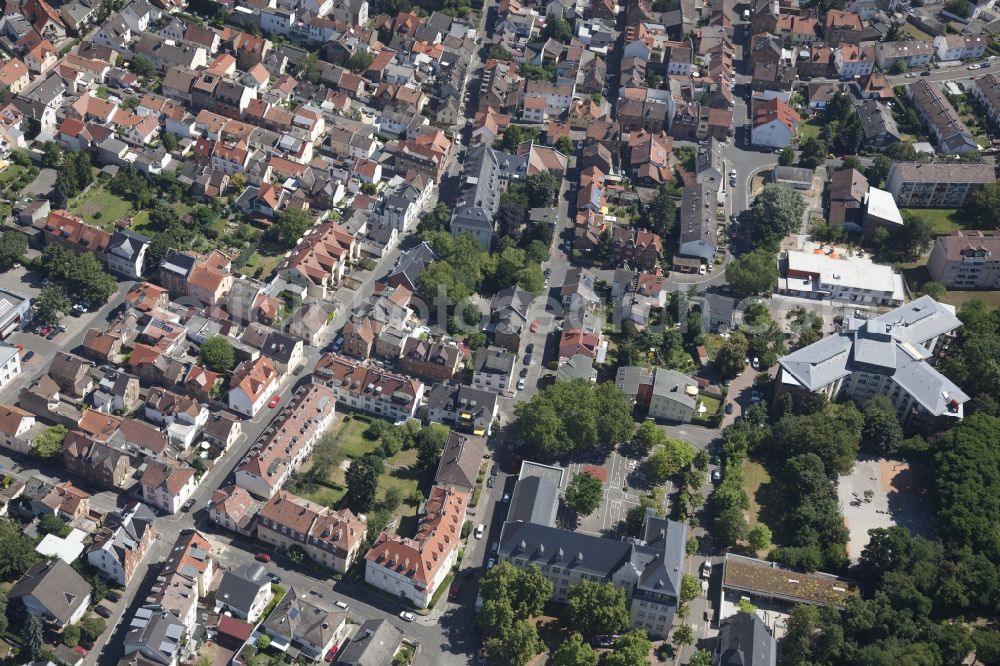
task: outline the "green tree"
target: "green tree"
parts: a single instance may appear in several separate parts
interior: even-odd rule
[[[56,325],[71,307],[70,301],[59,287],[54,285],[50,285],[43,288],[33,303],[35,320],[46,325]]]
[[[283,247],[288,248],[293,247],[303,235],[313,224],[314,220],[309,211],[305,209],[293,208],[287,208],[276,213],[274,223],[268,230],[269,236]]]
[[[567,487],[564,495],[566,504],[574,512],[582,516],[590,515],[599,507],[603,492],[603,485],[597,477],[587,472],[582,472],[574,475]]]
[[[707,650],[699,649],[694,652],[688,662],[688,666],[712,666],[712,653]]]
[[[161,136],[161,141],[165,150],[172,153],[178,148],[178,141],[177,136],[169,132],[164,132]]]
[[[140,55],[136,55],[130,59],[127,63],[129,69],[138,76],[148,79],[156,75],[156,69],[149,59]]]
[[[716,513],[713,523],[714,527],[713,535],[721,547],[734,547],[747,537],[749,528],[743,510],[738,507],[727,507]]]
[[[824,163],[828,152],[826,144],[814,137],[809,137],[800,147],[799,166],[808,169],[813,170]]]
[[[558,42],[565,44],[569,44],[572,37],[572,29],[569,23],[565,19],[559,18],[551,18],[546,21],[545,26],[541,34],[542,38],[550,38]]]
[[[477,623],[487,636],[500,636],[506,633],[515,621],[515,616],[509,600],[504,597],[488,599],[484,598],[484,603],[477,616]]]
[[[534,564],[526,569],[518,569],[506,561],[494,567],[482,578],[479,589],[484,601],[491,600],[503,601],[514,609],[514,618],[521,621],[541,614],[544,605],[552,597],[553,585]]]
[[[485,645],[487,652],[503,663],[513,666],[522,666],[533,658],[544,649],[544,645],[538,636],[537,630],[534,624],[524,620],[518,620],[512,624],[502,636],[492,637],[486,640]]]
[[[683,624],[674,629],[672,637],[672,643],[677,647],[685,645],[691,645],[694,641],[694,634],[691,625]]]
[[[547,207],[552,205],[561,183],[549,171],[540,171],[540,172],[530,175],[525,180],[525,192],[532,208]]]
[[[884,184],[892,165],[893,161],[885,155],[880,154],[874,157],[872,165],[865,170],[865,176],[872,186],[876,187],[880,187]]]
[[[994,182],[984,185],[974,190],[967,198],[962,208],[962,216],[967,223],[976,228],[987,229],[993,229],[1000,228],[1000,183]]]
[[[696,453],[689,443],[675,438],[665,437],[663,444],[652,453],[645,461],[644,468],[653,479],[658,482],[663,482],[680,472],[683,468],[691,464]]]
[[[862,414],[863,422],[861,441],[880,454],[892,454],[898,450],[903,440],[903,434],[902,427],[896,415],[896,410],[890,399],[884,395],[876,395],[865,404]]]
[[[32,449],[32,453],[40,458],[48,460],[54,459],[62,454],[63,443],[67,432],[67,427],[61,424],[48,427],[36,436],[34,445]]]
[[[720,348],[716,355],[714,363],[719,373],[725,377],[732,378],[738,375],[743,370],[748,351],[748,342],[746,337],[741,331],[733,331]]]
[[[24,533],[20,524],[4,519],[0,519],[0,580],[10,580],[18,578],[32,565],[41,558],[34,549],[36,541]]]
[[[440,201],[432,210],[424,214],[418,226],[418,233],[422,233],[428,231],[449,231],[452,212],[450,206]]]
[[[696,598],[701,594],[701,586],[699,581],[696,577],[686,574],[682,574],[682,580],[680,600],[681,605],[686,604]]]
[[[852,403],[830,404],[820,411],[812,414],[786,415],[773,427],[771,453],[778,459],[786,459],[802,453],[814,453],[824,462],[826,473],[831,475],[848,473],[852,467],[861,441],[864,419]]]
[[[103,634],[107,627],[106,621],[101,617],[94,615],[90,615],[83,618],[79,623],[82,637],[92,642],[98,638]]]
[[[62,156],[63,152],[58,143],[52,140],[44,141],[43,148],[43,154],[41,160],[42,166],[50,168],[55,168],[59,166],[62,160]]]
[[[638,455],[642,456],[646,456],[654,447],[664,445],[666,441],[666,433],[654,424],[656,423],[647,420],[642,422],[636,430],[632,440],[632,445]]]
[[[762,523],[759,523],[751,528],[748,534],[748,539],[751,550],[760,551],[769,547],[773,537],[770,529]]]
[[[32,614],[28,617],[23,634],[22,645],[23,652],[22,656],[27,664],[38,661],[41,656],[44,643],[41,624],[36,616]]]
[[[271,643],[270,637],[262,633],[258,635],[254,645],[261,651],[266,650],[270,647]]]
[[[72,648],[78,645],[80,637],[80,628],[72,623],[64,628],[62,636],[63,643],[68,647]]]
[[[347,68],[356,73],[361,73],[367,70],[374,60],[374,54],[367,52],[357,51],[349,58],[346,64]]]
[[[54,514],[46,514],[40,519],[38,531],[43,534],[52,534],[58,537],[64,537],[70,533],[71,529],[60,517]]]
[[[786,236],[796,232],[801,228],[803,216],[807,205],[799,193],[787,185],[767,184],[754,200],[751,209],[753,224],[753,240],[755,246],[776,250],[781,240]]]
[[[607,654],[604,662],[605,666],[647,666],[652,646],[645,631],[641,630],[634,630],[620,636],[614,643],[613,651]]]
[[[762,247],[733,259],[726,270],[726,276],[730,286],[740,294],[746,296],[761,294],[768,294],[775,289],[778,279],[778,272],[776,259],[773,253]]]
[[[789,146],[785,146],[779,156],[779,166],[793,166],[795,162],[795,152],[793,148]]]
[[[575,154],[576,150],[572,140],[567,136],[561,136],[555,143],[554,148],[566,156],[572,156]]]
[[[584,640],[580,633],[576,632],[568,639],[562,642],[552,657],[551,666],[597,666],[601,656],[588,644]]]
[[[28,239],[22,234],[11,231],[0,233],[0,272],[6,272],[15,266],[13,265],[24,261],[24,255],[28,250]]]
[[[629,617],[623,588],[613,583],[602,584],[584,580],[570,587],[567,599],[567,610],[571,625],[585,635],[590,636],[598,634],[615,634],[623,632],[628,625]]]
[[[212,370],[219,372],[228,372],[232,370],[235,365],[235,350],[228,340],[222,336],[214,336],[204,342],[201,347],[199,356],[202,363]]]
[[[643,218],[639,221],[643,227],[659,235],[665,240],[672,232],[676,225],[676,205],[673,198],[665,187],[661,187],[652,201],[645,207]]]
[[[506,152],[513,153],[516,151],[518,145],[526,141],[537,139],[539,132],[533,128],[520,125],[509,125],[502,137],[498,142],[497,148]]]
[[[418,468],[428,472],[435,470],[438,464],[449,433],[448,428],[439,424],[433,423],[422,429],[418,436],[416,444],[418,452]]]
[[[345,480],[348,488],[347,499],[349,504],[353,510],[364,513],[372,508],[378,488],[378,480],[384,470],[384,463],[382,458],[373,454],[366,454],[352,462],[345,475]]]

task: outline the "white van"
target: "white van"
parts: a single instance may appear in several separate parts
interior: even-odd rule
[[[480,524],[476,527],[475,532],[475,538],[478,539],[482,539],[484,535],[484,525]]]
[[[349,606],[345,602],[341,601],[337,601],[336,603],[335,601],[335,606],[343,610],[348,610]]]

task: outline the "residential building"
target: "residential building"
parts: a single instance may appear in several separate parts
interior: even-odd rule
[[[128,583],[156,536],[156,531],[153,525],[156,516],[145,504],[134,503],[124,509],[108,515],[105,526],[99,531],[88,554],[88,562],[99,570],[100,574],[119,585],[124,586]]]
[[[130,630],[126,633],[123,643],[123,652],[125,656],[135,655],[140,659],[135,666],[178,666],[184,646],[188,644],[188,627],[179,620],[175,614],[156,604],[148,604],[138,609],[129,624]]]
[[[42,620],[48,620],[60,628],[77,623],[87,612],[91,599],[92,588],[72,567],[61,559],[57,558],[51,561],[33,564],[7,592],[7,599],[21,601],[28,613]]]
[[[262,409],[277,389],[280,382],[278,373],[269,359],[263,355],[253,360],[244,361],[235,370],[230,380],[230,389],[228,393],[228,404],[230,409],[245,416],[252,418]]]
[[[5,289],[0,289],[0,338],[4,338],[14,331],[23,323],[30,318],[31,304],[31,299],[19,293]],[[0,371],[0,383],[4,382],[2,377],[10,374],[12,367],[8,359]]]
[[[512,389],[515,363],[515,354],[504,348],[491,346],[484,349],[479,349],[475,354],[475,362],[472,380],[472,386],[481,389],[502,393]]]
[[[938,303],[928,296],[922,296],[914,301],[871,319],[862,319],[852,316],[834,334],[781,358],[776,390],[779,395],[787,392],[796,395],[822,393],[832,400],[848,398],[862,404],[875,395],[885,395],[893,402],[901,423],[917,425],[935,420],[948,421],[963,418],[963,405],[969,398],[963,391],[935,369],[929,361],[937,355],[944,343],[961,324],[953,306]]]
[[[475,489],[486,449],[486,441],[483,437],[451,431],[441,455],[434,479],[435,485],[458,490],[470,493]]]
[[[789,250],[779,262],[780,276],[777,291],[781,293],[803,298],[838,301],[856,304],[896,307],[903,304],[905,294],[901,275],[894,272],[891,266],[872,263],[871,259],[858,257],[842,257],[805,251]]]
[[[982,57],[989,42],[987,36],[972,34],[947,34],[934,37],[933,44],[938,60],[943,61],[961,60]]]
[[[867,99],[856,102],[855,106],[861,125],[864,136],[864,145],[873,148],[881,148],[901,140],[901,134],[891,111],[885,104],[873,99]]]
[[[306,659],[316,661],[323,659],[331,649],[340,645],[346,635],[348,614],[345,609],[330,610],[313,603],[311,597],[304,593],[299,593],[294,587],[290,587],[287,593],[260,626],[260,631],[271,639],[271,646],[278,650],[286,651],[294,649]]]
[[[464,385],[457,386],[445,383],[435,384],[426,394],[425,403],[428,421],[447,424],[464,433],[471,433],[477,436],[490,436],[494,422],[498,419],[499,409],[499,394],[493,390],[476,388]]]
[[[648,418],[684,423],[689,422],[698,411],[698,384],[694,379],[676,371],[663,368],[653,368],[634,366],[626,366],[618,369],[615,382],[618,389],[625,393],[634,404],[646,409]]]
[[[937,85],[922,78],[907,86],[907,95],[921,120],[923,121],[940,150],[946,153],[961,153],[978,151],[979,148],[975,138],[960,117],[958,113]]]
[[[126,230],[117,230],[112,236],[105,251],[105,259],[109,270],[133,279],[140,279],[145,269],[145,255],[151,240],[145,236]]]
[[[321,384],[310,383],[301,386],[263,433],[244,459],[237,467],[235,473],[236,484],[256,496],[265,499],[272,497],[312,452],[314,446],[334,420],[336,399],[333,390]]]
[[[207,507],[210,520],[227,529],[249,537],[254,533],[256,517],[262,507],[263,503],[255,499],[244,489],[236,485],[226,485],[215,490]]]
[[[1000,289],[1000,237],[996,232],[975,230],[969,231],[958,230],[949,235],[939,236],[935,239],[927,265],[927,269],[932,279],[950,289],[964,290],[977,289],[995,290]]]
[[[81,358],[59,351],[54,355],[49,367],[49,375],[64,393],[74,398],[82,398],[93,389],[94,383],[90,373],[94,364]],[[0,353],[9,351],[7,346],[0,347]],[[0,356],[0,363],[6,360]]]
[[[81,519],[88,518],[90,513],[90,494],[77,487],[70,481],[54,484],[34,475],[26,482],[21,496],[28,502],[28,507],[32,515],[37,516],[54,515],[69,523],[74,523]]]
[[[897,70],[901,67],[908,69],[927,66],[934,58],[935,52],[933,45],[925,41],[913,39],[894,42],[887,41],[878,43],[876,47],[876,64],[885,72]],[[898,65],[899,61],[905,65]]]
[[[439,381],[449,381],[453,379],[462,371],[466,355],[465,351],[454,342],[423,340],[411,337],[405,341],[402,352],[402,367],[404,372],[408,374],[430,382]]]
[[[530,324],[529,311],[535,295],[521,289],[514,285],[500,292],[493,297],[490,304],[490,319],[493,330],[493,341],[495,345],[505,348],[513,353],[517,353],[521,346],[522,338]]]
[[[378,367],[371,367],[337,354],[328,353],[321,358],[314,371],[315,380],[324,383],[332,388],[339,402],[350,407],[394,421],[404,421],[414,416],[423,399],[424,384],[418,380],[393,373]]]
[[[366,525],[348,509],[336,510],[321,506],[285,491],[279,491],[268,500],[259,513],[257,521],[257,538],[277,548],[286,550],[294,546],[301,547],[310,559],[339,573],[344,574],[355,560],[366,533]]]
[[[685,258],[697,259],[699,263],[709,264],[713,262],[718,251],[717,191],[703,184],[699,183],[683,189],[679,217],[680,222],[678,256]]]
[[[588,328],[566,326],[561,334],[558,347],[558,359],[564,361],[578,355],[584,355],[599,361],[603,360],[607,342],[603,340],[600,331],[593,331]]]
[[[136,470],[137,462],[130,453],[119,447],[96,441],[79,431],[70,431],[64,440],[63,463],[67,470],[82,477],[87,478],[106,488],[117,489],[128,489],[134,482],[133,476]],[[53,406],[60,407],[57,390],[55,394],[57,399]],[[46,376],[51,389],[57,388]],[[22,404],[25,395],[22,391]]]
[[[886,183],[886,190],[890,192],[900,208],[960,208],[970,194],[983,185],[994,182],[996,178],[994,165],[983,163],[955,163],[943,164],[912,162],[894,162],[891,168]]]
[[[0,404],[0,445],[25,455],[29,454],[34,444],[34,431],[36,419],[34,414],[9,404]]]
[[[789,145],[797,134],[797,128],[801,120],[799,114],[778,96],[765,102],[757,103],[754,110],[751,133],[751,140],[754,145],[776,148],[783,148]]]
[[[146,467],[140,479],[143,493],[143,500],[148,504],[155,507],[168,514],[175,514],[186,501],[190,498],[197,486],[195,478],[195,470],[187,465],[151,460],[146,463]]]
[[[195,583],[194,588],[198,598],[204,599],[208,594],[218,570],[217,562],[209,555],[212,551],[212,544],[205,535],[196,530],[186,530],[179,535],[164,565],[163,570],[167,575],[181,576]]]
[[[412,539],[385,532],[379,535],[366,555],[365,582],[395,597],[404,598],[419,608],[427,608],[436,590],[444,581],[455,562],[462,540],[460,534],[466,513],[469,494],[434,485],[424,506],[416,534]]]
[[[215,593],[215,612],[219,613],[228,612],[233,616],[252,623],[258,619],[273,598],[271,579],[262,565],[256,562],[251,562],[223,572],[219,585]]]
[[[663,244],[659,235],[645,230],[616,226],[612,232],[611,247],[611,259],[613,264],[617,266],[624,265],[649,272],[657,272],[659,260],[663,253]]]
[[[984,107],[986,118],[995,125],[1000,124],[1000,77],[991,73],[982,76],[975,80],[971,80],[966,83],[966,90]]]
[[[305,285],[310,296],[321,300],[328,297],[331,290],[343,280],[349,264],[360,259],[360,248],[353,235],[336,222],[325,221],[307,231],[296,246],[276,270],[277,274],[291,281]]]
[[[347,666],[374,666],[391,663],[403,644],[404,633],[389,621],[381,619],[373,619],[363,622],[354,635],[342,648],[338,657],[338,662]]]

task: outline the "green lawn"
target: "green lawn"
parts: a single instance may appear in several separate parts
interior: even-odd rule
[[[72,202],[69,207],[69,212],[79,216],[86,222],[98,227],[108,230],[112,230],[116,221],[128,217],[132,211],[131,203],[111,193],[101,183],[95,183],[92,187]]]
[[[748,516],[748,523],[752,527],[758,523],[758,515],[760,507],[756,499],[756,495],[760,486],[770,481],[769,475],[761,464],[744,459],[742,468],[746,481],[746,491],[749,499]]]
[[[8,167],[0,171],[0,185],[6,185],[19,177],[27,171],[27,168],[11,163]]]
[[[339,431],[337,437],[339,446],[349,458],[358,458],[374,450],[378,442],[364,438],[364,433],[368,428],[370,424],[366,421],[354,417],[349,421],[345,422]]]
[[[718,399],[701,394],[698,397],[699,402],[703,403],[706,409],[706,412],[700,414],[696,413],[692,419],[694,423],[708,422],[718,411],[721,404]]]
[[[267,280],[277,267],[284,257],[283,255],[263,255],[258,252],[254,252],[244,267],[246,273],[253,275],[262,280]]]
[[[941,300],[946,303],[953,305],[957,307],[970,300],[981,300],[991,308],[995,309],[1000,308],[1000,291],[995,290],[991,291],[949,291]]]
[[[798,128],[798,134],[799,142],[801,143],[811,138],[818,138],[823,124],[819,118],[813,118],[801,123]]]
[[[132,229],[138,233],[149,235],[154,235],[156,231],[148,228],[149,222],[149,211],[143,210],[134,215]],[[179,217],[189,214],[193,209],[193,207],[183,203],[174,203],[168,205],[174,209]]]
[[[903,208],[900,212],[907,212],[925,220],[932,225],[934,235],[947,235],[957,230],[965,228],[961,221],[961,217],[956,209],[918,208]]]
[[[722,336],[715,334],[705,334],[705,342],[704,346],[708,355],[710,361],[714,360],[720,348],[722,347],[726,340]]]
[[[920,30],[913,25],[906,22],[902,28],[902,32],[908,34],[914,39],[929,42],[933,42],[933,37],[927,33]]]

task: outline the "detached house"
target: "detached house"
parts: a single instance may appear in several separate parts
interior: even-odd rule
[[[778,97],[758,104],[754,110],[751,137],[754,145],[776,148],[783,148],[789,145],[796,136],[801,117],[788,104]]]
[[[21,601],[28,613],[38,618],[50,620],[58,627],[62,628],[78,622],[86,613],[90,604],[92,589],[77,571],[61,559],[57,558],[50,562],[38,563],[29,568],[7,593],[7,598]]]
[[[90,564],[98,569],[101,575],[123,587],[128,583],[155,538],[156,531],[153,525],[156,516],[145,504],[135,503],[125,509],[109,514],[105,525],[97,535],[87,557]]]
[[[195,471],[186,465],[169,464],[161,461],[149,461],[140,480],[142,488],[144,501],[168,514],[175,514],[190,497],[196,488]]]
[[[230,409],[251,418],[255,417],[278,388],[279,380],[278,372],[267,357],[262,356],[254,360],[246,360],[236,368],[230,381],[230,389],[228,395],[228,403]]]

